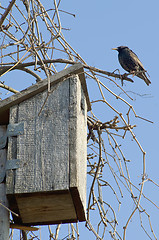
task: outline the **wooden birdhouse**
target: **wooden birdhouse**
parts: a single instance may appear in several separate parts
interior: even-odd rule
[[[13,212],[17,213],[19,217],[13,216],[15,222],[26,225],[38,225],[70,222],[85,221],[86,199],[86,176],[87,154],[87,111],[91,110],[82,64],[78,63],[50,77],[51,90],[49,94],[47,90],[48,84],[48,79],[44,80],[0,102],[0,125],[7,125],[7,130],[5,135],[0,137],[0,148],[7,148],[6,177],[6,188],[9,207]]]

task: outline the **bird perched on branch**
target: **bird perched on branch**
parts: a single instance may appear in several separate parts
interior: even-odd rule
[[[126,46],[119,46],[121,47],[113,48],[111,49],[113,50],[117,50],[118,52],[118,58],[121,65],[124,70],[128,71],[128,72],[133,74],[144,80],[147,85],[149,85],[151,83],[145,73],[147,71],[145,70],[143,65],[135,53],[130,49]]]

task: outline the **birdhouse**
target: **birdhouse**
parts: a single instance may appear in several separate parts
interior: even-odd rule
[[[81,221],[85,221],[86,199],[86,177],[87,155],[87,113],[91,108],[88,95],[83,68],[82,64],[78,63],[50,77],[50,83],[51,89],[48,94],[48,79],[44,80],[0,102],[0,125],[7,125],[7,130],[5,135],[0,137],[0,148],[7,148],[6,177],[6,191],[10,209],[20,216],[18,217],[13,216],[15,223],[27,225],[40,225]]]

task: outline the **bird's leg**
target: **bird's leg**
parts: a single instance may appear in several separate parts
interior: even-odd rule
[[[131,73],[129,74],[132,74],[133,78],[136,74],[138,72],[134,70],[129,72]]]

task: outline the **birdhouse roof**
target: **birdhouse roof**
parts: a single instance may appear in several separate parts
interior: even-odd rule
[[[9,123],[9,108],[24,101],[32,97],[41,92],[42,92],[48,88],[48,79],[46,79],[33,85],[15,94],[8,98],[1,101],[0,102],[0,125],[7,124]],[[50,77],[50,84],[51,86],[65,80],[72,75],[77,74],[78,74],[84,91],[87,103],[87,108],[89,112],[91,110],[91,106],[87,89],[85,78],[83,66],[81,63],[76,63],[70,67],[59,72]]]

